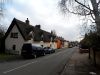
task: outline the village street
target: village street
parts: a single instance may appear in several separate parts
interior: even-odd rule
[[[0,75],[100,75],[100,0],[0,0]]]
[[[62,51],[59,51],[52,54],[41,57],[34,59],[30,59],[24,60],[26,59],[20,60],[19,60],[8,62],[4,62],[0,63],[0,75],[59,75],[62,71],[65,65],[69,60],[70,58],[77,48],[70,48],[66,49],[62,49]]]

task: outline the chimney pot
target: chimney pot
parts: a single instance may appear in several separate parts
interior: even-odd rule
[[[29,21],[27,17],[26,24],[29,25]]]

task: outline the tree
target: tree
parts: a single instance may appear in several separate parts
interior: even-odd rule
[[[4,8],[6,0],[0,0],[0,20],[1,18],[4,14],[4,12],[5,8]]]
[[[0,21],[1,19],[4,15],[5,10],[5,6],[6,4],[11,2],[13,0],[0,0]]]
[[[5,31],[4,27],[0,25],[0,52],[4,52],[4,39]]]
[[[97,33],[100,35],[100,0],[61,0],[60,3],[59,2],[61,8],[63,12],[67,12],[79,15],[84,16],[86,16],[84,17],[89,19],[96,24]]]
[[[0,24],[0,39],[4,36],[5,32],[5,30]]]
[[[4,52],[4,47],[3,49],[4,45],[4,38],[5,32],[5,28],[1,23],[1,19],[3,18],[5,9],[5,5],[10,1],[12,0],[0,0],[0,52]]]

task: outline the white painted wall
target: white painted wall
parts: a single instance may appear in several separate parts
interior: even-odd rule
[[[50,43],[51,44],[51,48],[56,49],[57,49],[57,44],[54,42],[42,42],[44,41],[37,42],[33,41],[32,43],[32,41],[28,42],[30,41],[26,42],[27,43],[31,43],[36,46],[40,46],[43,45],[43,47],[50,47]]]
[[[9,34],[5,40],[5,46],[6,50],[9,50],[6,52],[10,51],[14,53],[15,54],[21,54],[21,49],[24,42],[24,40],[16,25],[14,25],[14,26]],[[12,38],[10,37],[11,33],[12,32],[18,32],[18,38]],[[16,45],[16,50],[13,50],[12,46],[15,45]]]
[[[57,49],[57,44],[54,42],[50,42],[51,46],[51,48],[56,49]]]
[[[65,41],[64,43],[64,47],[67,47],[68,49],[69,42]]]

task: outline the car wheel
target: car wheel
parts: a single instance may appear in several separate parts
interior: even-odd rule
[[[50,50],[49,54],[53,53],[51,52]]]
[[[38,57],[36,56],[38,55],[34,54],[34,58]]]
[[[45,56],[46,55],[44,51],[43,56]]]

